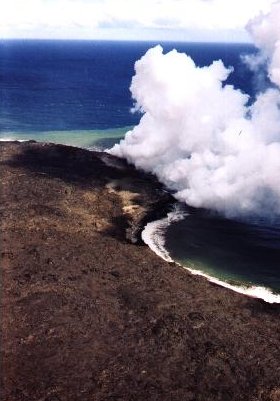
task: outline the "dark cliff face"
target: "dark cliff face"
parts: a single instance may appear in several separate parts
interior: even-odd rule
[[[103,153],[96,153],[64,146],[32,143],[1,143],[1,267],[2,281],[1,310],[2,348],[1,399],[8,401],[58,401],[151,400],[155,401],[262,400],[278,401],[280,397],[279,353],[280,337],[279,321],[280,307],[234,293],[191,275],[182,268],[159,259],[139,241],[141,226],[150,219],[162,217],[173,201],[154,177],[137,171],[123,161]]]

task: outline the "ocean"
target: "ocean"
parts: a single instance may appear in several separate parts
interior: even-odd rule
[[[0,89],[1,93],[0,128],[0,140],[33,140],[58,143],[92,149],[103,150],[112,146],[120,140],[130,128],[138,124],[142,114],[132,111],[134,105],[129,89],[134,70],[135,61],[142,57],[149,48],[156,46],[157,42],[76,41],[2,40],[0,44]],[[280,220],[242,222],[223,218],[206,211],[196,210],[180,205],[180,218],[171,219],[157,225],[155,230],[150,230],[148,243],[155,246],[156,238],[161,237],[160,242],[169,258],[191,269],[234,289],[280,303]],[[243,63],[242,56],[253,53],[257,50],[250,44],[234,44],[172,43],[165,42],[161,44],[166,53],[174,48],[191,56],[198,66],[207,66],[214,60],[221,59],[226,66],[231,66],[235,69],[226,82],[250,95],[253,100],[256,94],[255,89],[260,83],[256,77]]]
[[[0,44],[0,81],[1,99],[0,126],[1,138],[29,139],[44,140],[85,147],[93,146],[97,142],[101,148],[103,141],[108,145],[124,135],[127,130],[140,122],[140,114],[131,112],[133,105],[129,89],[134,70],[135,61],[142,57],[149,48],[155,46],[158,42],[62,41],[2,40]],[[229,83],[237,85],[246,92],[253,93],[253,77],[240,60],[240,55],[254,52],[254,48],[249,45],[198,44],[170,43],[161,43],[166,53],[176,47],[177,51],[187,52],[201,66],[209,64],[214,59],[222,58],[227,66],[235,66],[236,74],[230,77]]]

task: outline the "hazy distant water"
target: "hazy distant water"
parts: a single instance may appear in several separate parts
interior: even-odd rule
[[[52,41],[0,41],[0,139],[33,139],[67,144],[89,148],[93,147],[106,148],[111,146],[121,138],[130,127],[138,123],[141,116],[130,112],[133,102],[130,97],[129,87],[134,71],[134,63],[151,47],[159,43],[137,42]],[[273,291],[280,292],[280,221],[261,224],[254,222],[250,224],[239,223],[198,213],[194,213],[183,220],[174,223],[169,226],[166,233],[166,247],[174,259],[226,281],[259,285],[271,288]],[[174,49],[188,53],[200,67],[206,65],[217,59],[222,59],[226,66],[233,66],[235,70],[227,82],[254,96],[255,77],[246,69],[239,55],[255,52],[252,45],[161,43],[165,52]]]

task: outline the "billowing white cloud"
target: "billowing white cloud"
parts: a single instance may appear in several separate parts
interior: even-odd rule
[[[269,63],[269,68],[268,72],[271,80],[273,82],[280,87],[280,2],[272,4],[271,12],[265,16],[261,15],[253,19],[248,23],[247,28],[250,32],[254,39],[255,44],[261,51],[261,52],[268,61]]]
[[[263,56],[256,59],[255,63],[266,58],[269,77],[274,85],[259,93],[255,102],[251,106],[247,104],[248,96],[232,86],[224,84],[231,71],[220,61],[215,61],[210,66],[198,67],[190,57],[175,50],[164,55],[160,45],[151,49],[135,64],[135,75],[130,88],[137,108],[144,112],[139,124],[127,133],[124,139],[110,150],[112,154],[125,158],[137,167],[156,174],[161,181],[174,191],[177,198],[194,207],[200,207],[214,210],[231,217],[254,215],[261,216],[280,216],[280,38],[279,24],[280,18],[280,1],[272,7],[271,13],[253,19],[248,27]]]
[[[128,39],[137,31],[137,39],[140,29],[150,30],[152,36],[166,28],[171,33],[176,30],[201,31],[242,30],[249,18],[258,14],[260,10],[267,11],[273,0],[236,1],[228,0],[125,0],[6,0],[0,0],[0,37],[11,37],[23,36],[32,37],[49,37],[64,36],[73,38],[78,37],[92,38],[101,34],[100,30],[117,29],[125,29]]]

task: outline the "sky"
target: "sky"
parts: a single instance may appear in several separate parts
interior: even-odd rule
[[[80,39],[132,40],[191,41],[248,42],[250,39],[245,29],[247,22],[261,12],[267,13],[274,0],[154,0],[0,0],[0,38]]]

